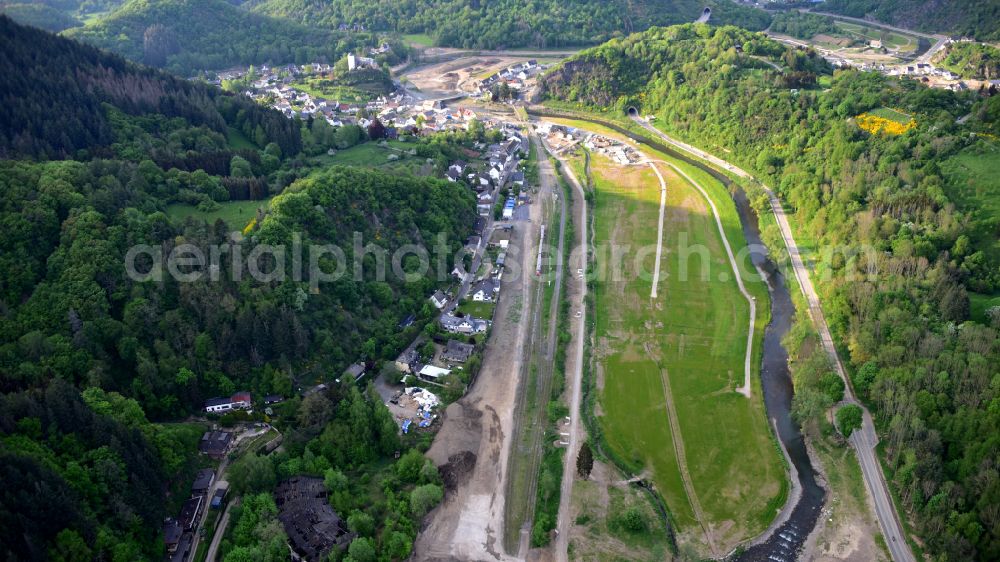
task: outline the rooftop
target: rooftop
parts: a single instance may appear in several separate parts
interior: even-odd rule
[[[279,484],[274,493],[276,503],[279,509],[278,519],[282,522],[293,549],[296,553],[308,560],[324,559],[334,547],[348,544],[354,535],[348,531],[345,524],[328,503],[326,490],[322,479],[300,476],[291,478]]]

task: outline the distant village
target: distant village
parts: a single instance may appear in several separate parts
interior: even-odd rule
[[[943,40],[925,55],[916,61],[897,64],[856,60],[839,51],[832,51],[810,43],[810,45],[832,65],[838,68],[853,68],[864,71],[877,72],[888,76],[908,78],[918,80],[930,87],[958,91],[994,87],[1000,87],[1000,80],[964,80],[960,76],[949,70],[921,60],[929,61],[933,53],[939,49],[958,42],[974,42],[970,38],[952,38]],[[883,50],[882,40],[870,40],[867,44],[867,48],[875,50]],[[775,40],[794,45],[805,45],[802,42],[774,36]]]
[[[538,75],[543,69],[536,60],[532,59],[521,63],[515,64],[488,76],[476,83],[477,95],[491,102],[497,95],[502,85],[510,92],[510,98],[515,98],[527,89],[529,79]]]

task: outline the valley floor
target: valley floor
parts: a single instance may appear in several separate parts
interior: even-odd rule
[[[596,301],[596,332],[594,352],[598,398],[596,414],[609,452],[629,467],[649,478],[666,501],[677,529],[682,554],[719,557],[766,528],[785,500],[787,489],[781,458],[769,435],[758,378],[753,377],[749,399],[737,390],[743,385],[749,309],[737,286],[709,205],[699,191],[667,165],[655,163],[667,186],[658,294],[650,297],[657,242],[660,189],[659,176],[647,165],[620,166],[601,156],[593,156],[591,171],[594,185]],[[730,200],[713,193],[735,251],[743,247],[738,218]],[[752,278],[752,266],[745,262],[742,272],[750,292],[763,304],[768,295],[759,279]]]

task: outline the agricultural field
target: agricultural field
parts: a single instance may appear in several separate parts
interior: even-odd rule
[[[222,219],[231,230],[243,230],[250,220],[256,217],[258,208],[268,209],[270,198],[263,200],[250,200],[221,202],[216,210],[210,211],[201,211],[194,205],[179,203],[172,204],[167,207],[166,213],[171,219],[181,221],[190,216],[212,224],[218,219]]]
[[[906,113],[893,109],[882,107],[857,116],[856,120],[859,126],[870,133],[875,134],[882,133],[892,135],[897,135],[902,134],[916,127],[918,123],[914,117]]]
[[[766,528],[786,499],[787,485],[784,464],[767,423],[757,372],[751,379],[751,399],[734,391],[742,382],[750,306],[739,292],[709,207],[701,194],[666,165],[658,166],[668,185],[658,297],[651,300],[651,275],[639,275],[640,269],[651,272],[655,254],[660,190],[657,178],[648,166],[620,167],[600,155],[592,160],[595,194],[596,296],[595,349],[598,423],[609,452],[635,472],[648,476],[667,503],[678,530],[678,543],[700,556],[721,555]],[[683,165],[684,170],[710,192],[720,211],[727,234],[736,252],[745,245],[736,211],[723,186],[697,170]],[[741,263],[743,279],[758,302],[757,345],[767,322],[767,289],[761,281],[751,275],[752,265]],[[622,258],[611,261],[610,247],[629,247]],[[759,366],[759,350],[751,363]]]
[[[941,166],[942,171],[947,180],[946,185],[947,195],[959,208],[972,216],[978,227],[970,229],[970,237],[980,240],[993,242],[985,244],[986,251],[995,256],[1000,255],[1000,240],[997,239],[993,225],[1000,215],[1000,142],[992,139],[983,139],[943,162]]]

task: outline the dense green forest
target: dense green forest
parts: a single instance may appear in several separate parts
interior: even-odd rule
[[[370,30],[430,34],[437,45],[468,48],[559,47],[599,43],[613,37],[659,25],[667,25],[692,21],[699,17],[703,8],[709,5],[713,10],[712,20],[757,29],[767,28],[769,18],[766,12],[742,6],[727,0],[671,0],[613,1],[583,0],[562,1],[550,0],[503,0],[488,2],[473,0],[254,0],[250,3],[254,12],[291,18],[313,25],[322,25],[336,29],[341,25],[361,25]]]
[[[810,39],[816,35],[823,33],[836,33],[838,30],[832,17],[792,10],[775,13],[769,30],[776,33],[789,35],[801,39]]]
[[[131,60],[165,68],[186,76],[199,69],[222,69],[236,65],[304,63],[320,61],[334,62],[347,52],[360,46],[374,44],[375,38],[369,34],[349,34],[311,27],[283,19],[250,13],[225,0],[131,0],[114,12],[85,26],[68,30],[68,36],[120,54]]]
[[[84,25],[78,19],[62,11],[45,4],[37,3],[12,3],[10,4],[0,4],[0,13],[8,16],[20,23],[37,27],[50,31],[57,32],[73,27]]]
[[[634,104],[670,133],[729,158],[775,188],[793,212],[799,238],[816,251],[818,288],[835,337],[845,346],[854,387],[873,408],[889,470],[887,475],[929,553],[939,560],[994,560],[1000,557],[1000,479],[996,478],[995,455],[1000,438],[1000,388],[997,384],[1000,349],[996,320],[991,326],[969,321],[969,291],[992,292],[1000,288],[997,217],[981,212],[982,204],[957,205],[951,197],[964,188],[961,179],[942,171],[949,160],[974,150],[980,165],[997,164],[996,134],[1000,131],[1000,98],[930,89],[917,82],[850,70],[833,73],[816,53],[791,48],[739,28],[689,25],[652,30],[584,51],[545,76],[548,97],[618,114]],[[796,386],[795,410],[801,417],[820,417],[832,403],[827,366],[821,356],[814,386]],[[868,132],[857,125],[856,116],[885,107],[910,114],[917,125],[900,135]],[[783,247],[774,225],[762,232],[771,249]],[[781,73],[762,63],[758,57],[780,64]]]
[[[826,0],[821,6],[820,10],[860,18],[868,18],[885,23],[926,32],[952,34],[975,37],[980,40],[1000,40],[1000,28],[997,24],[1000,19],[1000,3],[993,0],[951,0],[943,2],[935,0]]]
[[[219,140],[230,126],[247,129],[251,135],[259,128],[264,138],[273,140],[285,154],[296,154],[301,148],[301,136],[296,125],[276,112],[267,110],[243,98],[225,95],[219,90],[176,78],[159,71],[138,66],[93,48],[65,40],[57,40],[42,31],[18,26],[5,17],[0,17],[0,30],[7,41],[0,55],[0,69],[6,77],[0,105],[0,159],[20,156],[54,158],[72,156],[82,160],[92,157],[108,157],[131,149],[134,154],[145,152],[155,160],[184,159],[193,161],[181,168],[191,172],[195,167],[193,160],[203,159],[213,146],[220,149],[215,156],[229,162]],[[115,127],[131,129],[138,134],[133,135],[115,134]],[[128,117],[141,115],[148,117],[130,122]],[[151,132],[140,135],[143,126]]]
[[[935,57],[935,63],[956,73],[964,78],[984,80],[995,80],[1000,79],[1000,49],[987,44],[967,43],[953,43]]]
[[[434,275],[406,281],[389,271],[384,280],[376,277],[377,252],[356,256],[363,267],[334,282],[321,283],[310,266],[310,244],[336,244],[345,250],[345,264],[355,263],[354,236],[392,252],[406,244],[422,244],[450,271],[452,253],[463,245],[475,217],[475,198],[469,189],[441,180],[338,167],[318,171],[309,154],[364,141],[366,132],[357,128],[345,136],[319,122],[301,122],[213,88],[173,77],[0,16],[0,67],[7,75],[0,112],[0,222],[6,229],[0,244],[0,452],[4,490],[0,494],[0,558],[14,560],[110,560],[125,562],[160,557],[163,547],[159,529],[165,515],[177,515],[168,490],[187,492],[203,425],[174,422],[199,411],[205,399],[248,388],[258,397],[271,392],[296,397],[299,388],[338,376],[349,363],[393,358],[436,312],[426,298],[438,285]],[[285,452],[263,460],[280,476],[336,470],[396,483],[389,455],[420,443],[399,443],[393,418],[369,393],[346,385],[285,404]],[[186,243],[211,256],[212,246],[248,257],[266,244],[297,244],[304,248],[302,278],[295,278],[293,256],[277,271],[278,257],[262,260],[264,270],[287,272],[285,280],[252,278],[247,260],[220,259],[217,277],[184,282],[169,274],[146,281],[126,275],[126,252],[139,244],[166,254]],[[407,552],[420,518],[440,497],[437,473],[417,468],[395,496],[352,488],[344,508],[374,520],[365,538],[377,552]],[[271,200],[234,229],[222,221],[209,224],[190,217],[168,218],[168,204],[186,202],[208,209],[244,198]],[[227,132],[241,131],[253,148],[230,148]],[[136,263],[143,273],[154,264],[148,252]],[[316,262],[327,273],[337,265],[328,255]],[[404,331],[399,322],[412,314],[416,323]],[[256,491],[256,483],[236,480],[242,490]],[[412,272],[416,263],[406,258],[401,270]],[[231,547],[263,548],[259,542]]]

